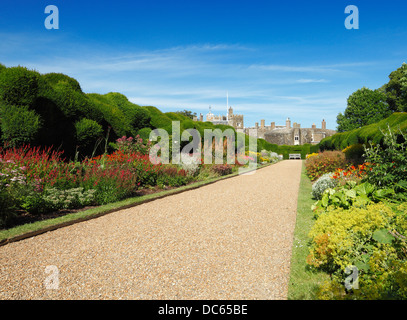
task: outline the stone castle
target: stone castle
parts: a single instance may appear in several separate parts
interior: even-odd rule
[[[233,108],[229,106],[227,116],[223,115],[214,115],[211,111],[211,107],[209,107],[209,112],[206,116],[206,121],[212,122],[214,124],[220,124],[232,126],[238,132],[242,132],[249,135],[251,129],[257,129],[257,137],[264,139],[270,143],[280,145],[293,145],[314,144],[318,144],[323,138],[331,136],[337,132],[326,128],[326,123],[324,119],[322,121],[321,128],[317,128],[314,123],[311,128],[301,128],[301,124],[294,122],[291,126],[291,121],[288,117],[285,125],[276,125],[274,121],[268,126],[265,125],[265,121],[263,118],[260,122],[260,127],[258,122],[256,122],[254,127],[244,127],[244,116],[235,114],[233,112]],[[194,121],[204,121],[201,113],[198,120],[198,117],[194,117]]]

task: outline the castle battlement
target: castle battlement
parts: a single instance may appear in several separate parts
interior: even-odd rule
[[[215,124],[222,124],[231,126],[236,129],[237,132],[243,132],[249,136],[250,129],[257,129],[257,137],[265,140],[271,143],[279,145],[291,145],[314,144],[318,144],[323,139],[336,133],[335,130],[326,129],[326,121],[323,119],[321,123],[321,128],[317,128],[314,122],[311,128],[301,128],[301,124],[294,122],[291,126],[291,121],[288,117],[285,125],[276,125],[275,122],[271,122],[270,125],[265,126],[265,119],[260,119],[260,127],[258,122],[256,122],[254,127],[244,127],[244,115],[237,115],[233,113],[233,108],[229,106],[227,116],[221,115],[214,115],[211,111],[211,107],[209,107],[209,112],[206,116],[206,121],[209,121]],[[203,121],[203,116],[201,113],[199,121]],[[193,121],[198,121],[196,116]]]

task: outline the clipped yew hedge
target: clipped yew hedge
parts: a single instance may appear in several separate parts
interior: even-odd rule
[[[400,130],[404,132],[407,130],[407,112],[396,112],[387,118],[380,121],[380,122],[342,133],[338,133],[330,137],[323,139],[318,145],[321,151],[328,150],[342,150],[349,146],[357,144],[366,144],[370,142],[377,144],[381,144],[384,137],[382,133],[383,130],[387,130],[388,126],[394,131]]]

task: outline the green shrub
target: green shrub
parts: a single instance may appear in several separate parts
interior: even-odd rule
[[[95,144],[97,139],[101,137],[103,130],[100,124],[93,120],[83,118],[75,123],[76,133],[77,143],[78,141],[79,146],[86,147],[90,146]]]
[[[28,105],[29,106],[33,104],[38,95],[38,91],[40,74],[35,71],[31,71],[24,67],[19,66],[5,69],[0,74],[0,100],[4,101],[6,104],[11,105],[24,106]]]
[[[188,175],[187,170],[181,169],[176,165],[165,165],[161,166],[157,175],[156,185],[162,187],[170,186],[171,187],[178,187],[186,184],[193,179]]]
[[[21,207],[32,214],[44,214],[57,211],[63,209],[74,209],[81,208],[85,206],[95,204],[95,190],[91,189],[86,191],[82,188],[73,188],[65,190],[61,190],[56,188],[49,188],[42,192],[32,192],[22,199]]]
[[[149,140],[150,134],[152,130],[151,128],[144,128],[140,129],[137,133],[139,135],[141,139],[145,140]]]
[[[0,209],[1,207],[0,214],[0,228],[6,226],[15,215],[15,200],[12,196],[8,191],[6,186],[2,185],[0,179]]]
[[[395,191],[391,188],[380,188],[367,182],[357,184],[353,181],[346,182],[346,184],[335,189],[329,188],[325,189],[322,193],[321,199],[316,202],[312,207],[315,211],[316,215],[319,215],[331,209],[340,207],[346,209],[353,207],[362,207],[373,202],[378,202],[390,199],[395,198]]]
[[[21,202],[21,208],[32,214],[42,214],[47,213],[53,211],[53,208],[51,204],[46,201],[43,197],[41,193],[37,192],[31,192],[31,193],[24,197]]]
[[[44,191],[43,199],[52,210],[69,209],[75,209],[84,207],[95,203],[95,190],[91,189],[84,191],[84,188],[74,188],[66,190],[59,190],[55,188],[51,188]]]
[[[30,110],[27,106],[14,106],[4,105],[0,107],[0,123],[2,135],[2,140],[10,146],[17,146],[25,144],[29,144],[35,142],[37,136],[42,124],[40,117],[34,110]]]
[[[222,176],[227,175],[232,173],[233,169],[231,165],[227,164],[213,164],[211,168],[212,171],[220,176]]]
[[[312,186],[312,195],[314,199],[321,199],[324,191],[329,188],[335,188],[337,184],[337,180],[336,180],[332,178],[333,174],[334,173],[326,173],[316,180],[314,184]]]
[[[87,97],[80,91],[74,90],[69,82],[65,81],[60,81],[54,85],[51,99],[53,100],[58,107],[64,114],[67,117],[74,120],[79,118],[85,116],[87,112],[90,107]]]
[[[398,132],[398,135],[388,127],[387,131],[383,131],[384,140],[383,145],[372,145],[366,148],[365,155],[366,160],[369,164],[370,171],[364,180],[379,186],[396,186],[400,184],[404,185],[407,184],[407,135],[401,131]]]
[[[332,172],[339,168],[345,168],[348,163],[345,157],[345,154],[340,151],[325,151],[320,153],[316,156],[313,156],[307,159],[305,163],[307,174],[312,181],[314,181],[324,174]]]
[[[119,108],[122,112],[126,114],[126,117],[128,121],[129,127],[130,125],[132,135],[135,136],[138,130],[150,126],[150,122],[151,118],[149,112],[144,108],[130,102],[127,97],[122,94],[115,92],[111,92],[103,96],[112,104]]]
[[[310,253],[307,259],[307,263],[318,269],[324,270],[331,275],[331,280],[323,285],[320,289],[319,298],[324,299],[360,299],[364,300],[385,299],[407,299],[407,273],[406,248],[407,202],[396,207],[391,207],[383,203],[378,203],[359,208],[352,207],[348,210],[341,208],[328,212],[318,218],[310,232],[311,241]],[[350,270],[357,272],[356,283],[349,280]]]
[[[87,94],[87,98],[88,97],[93,107],[103,116],[102,125],[105,132],[109,126],[113,129],[110,136],[110,141],[113,142],[118,138],[124,136],[132,136],[132,131],[125,113],[118,107],[112,104],[105,96],[98,94]]]
[[[351,145],[359,143],[364,144],[371,142],[375,144],[382,144],[384,137],[382,131],[387,129],[388,125],[393,130],[407,130],[407,112],[395,112],[387,118],[373,124],[349,131],[341,133],[336,133],[335,135],[325,138],[319,144],[320,151],[329,150],[341,150]]]
[[[42,75],[42,78],[49,84],[53,87],[57,85],[60,82],[64,82],[69,85],[69,87],[75,91],[82,92],[81,86],[77,80],[66,75],[61,73],[50,73]]]
[[[358,144],[353,144],[345,148],[343,151],[347,160],[352,163],[356,165],[361,164],[364,162],[363,154],[365,153],[365,149],[363,144],[357,143]]]

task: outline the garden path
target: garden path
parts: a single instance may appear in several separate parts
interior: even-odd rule
[[[252,174],[242,175],[220,181],[197,189],[174,195],[49,232],[0,247],[0,299],[286,299],[288,284],[291,253],[296,216],[298,194],[302,161],[288,160],[261,169]]]

